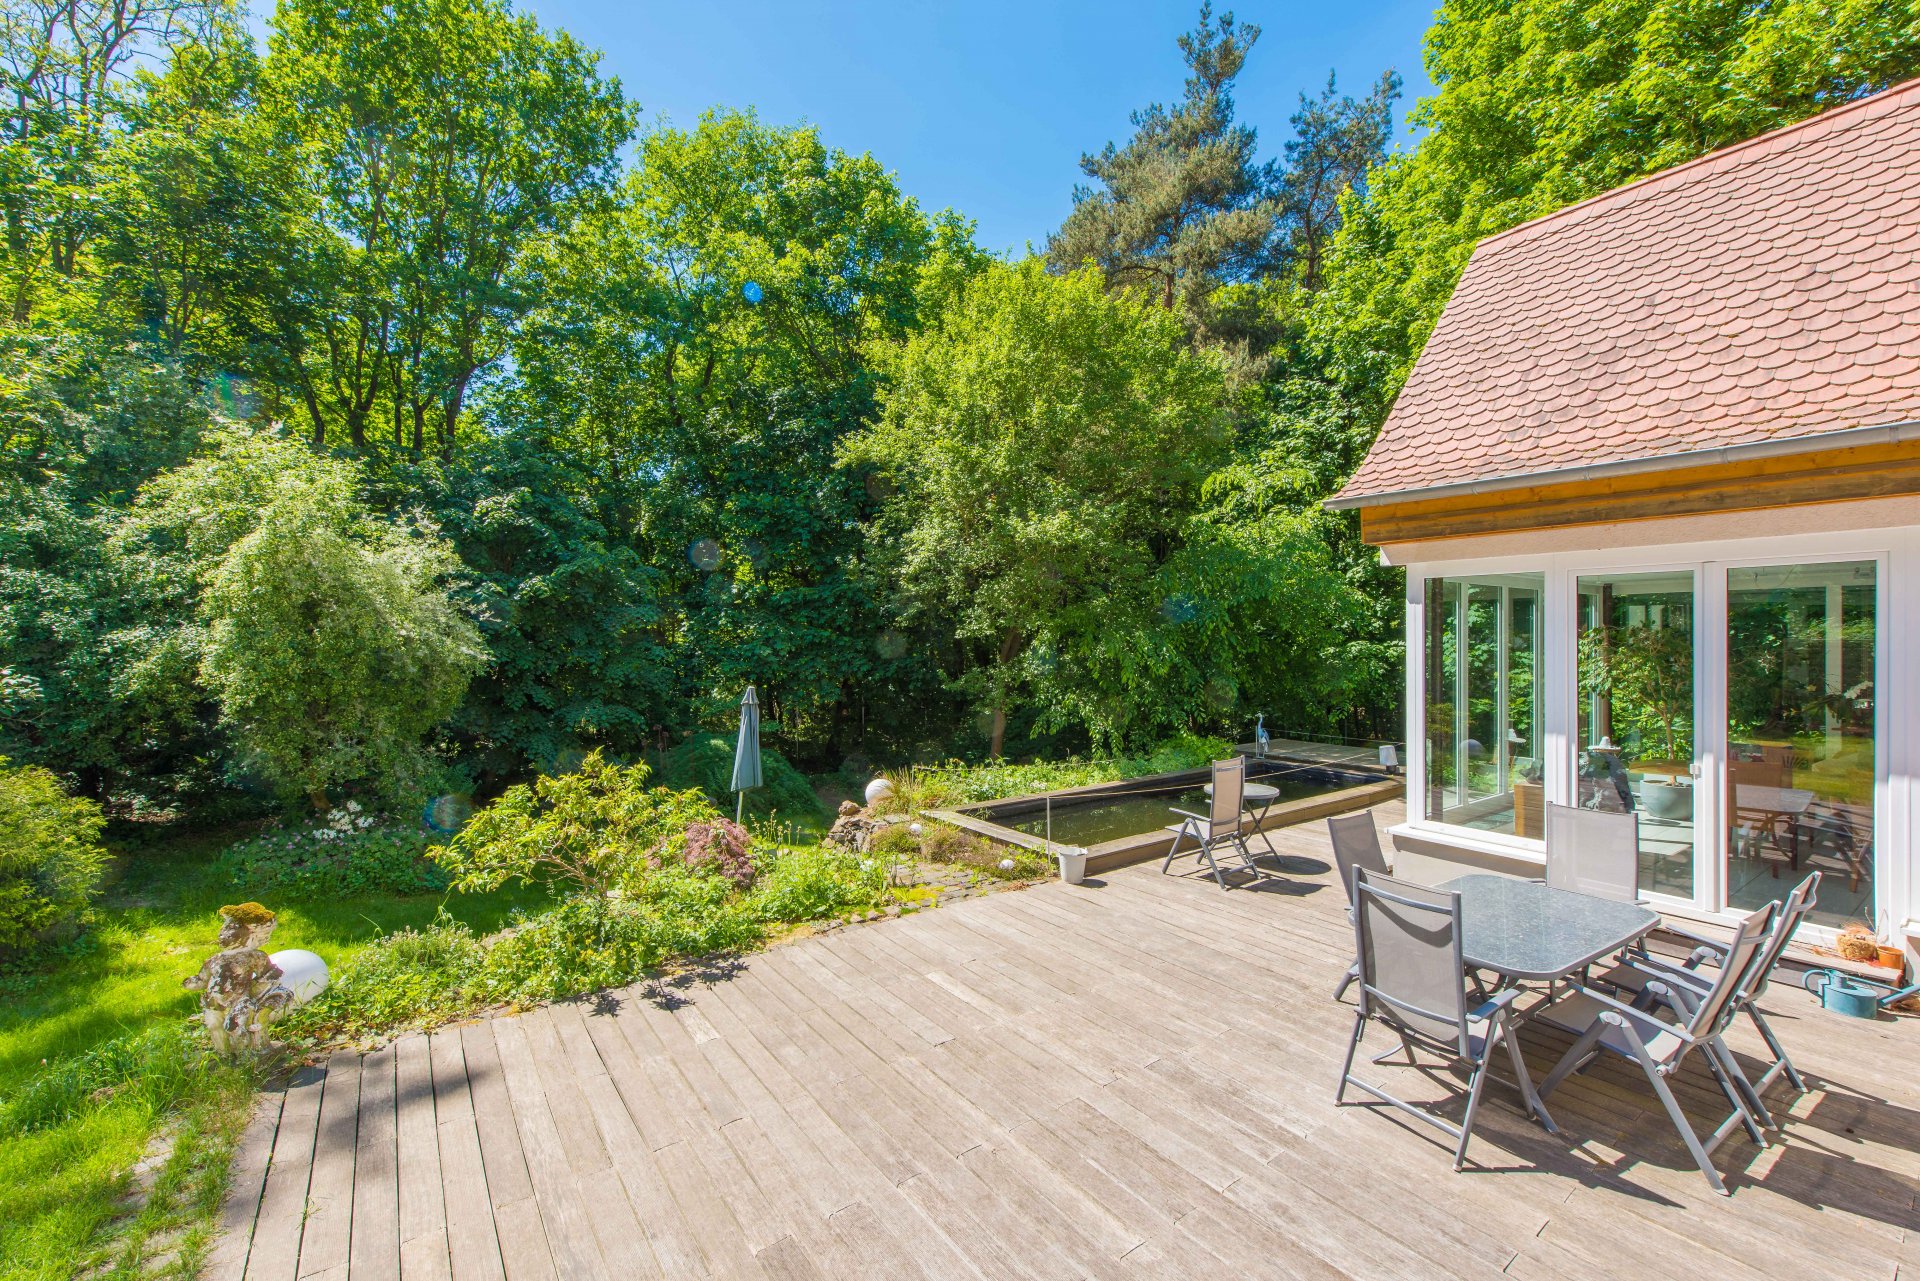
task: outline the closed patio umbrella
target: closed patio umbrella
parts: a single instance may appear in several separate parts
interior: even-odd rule
[[[746,689],[741,702],[741,716],[731,786],[738,795],[736,810],[736,822],[741,821],[744,810],[744,790],[761,786],[763,782],[759,732],[759,711],[755,689],[750,684]]]

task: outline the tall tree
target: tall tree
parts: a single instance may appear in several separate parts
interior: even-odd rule
[[[1385,162],[1349,206],[1347,223],[1337,234],[1310,325],[1346,395],[1365,410],[1362,448],[1400,387],[1478,240],[1559,207],[1920,74],[1920,14],[1901,0],[1778,0],[1757,5],[1730,0],[1446,0],[1427,36],[1426,66],[1437,91],[1417,106],[1413,121],[1426,131],[1417,149]]]
[[[375,430],[389,428],[395,448],[450,450],[474,380],[502,356],[511,326],[528,304],[507,285],[510,269],[532,238],[558,229],[606,193],[634,119],[617,82],[598,75],[597,57],[564,33],[549,33],[501,0],[349,0],[345,4],[290,0],[276,12],[261,96],[279,143],[302,158],[313,218],[330,238],[296,253],[286,269],[325,282],[306,302],[304,322],[280,333],[287,368],[300,376],[316,443],[338,431],[355,450],[366,450]]]
[[[100,229],[101,202],[97,198],[101,158],[117,126],[131,70],[145,58],[158,57],[231,11],[229,0],[8,0],[0,6],[0,219],[4,219],[6,312],[13,325],[27,324],[50,273],[56,281],[82,272],[85,252]]]
[[[874,469],[894,485],[878,533],[898,547],[898,578],[920,607],[946,620],[970,651],[965,670],[951,673],[990,716],[990,752],[1001,755],[1015,699],[1037,699],[1109,745],[1138,730],[1132,716],[1114,716],[1117,699],[1088,700],[1078,680],[1101,665],[1092,658],[1108,628],[1161,607],[1154,595],[1162,570],[1179,550],[1203,480],[1225,458],[1227,438],[1218,361],[1192,351],[1179,320],[1145,299],[1110,295],[1094,271],[1050,275],[1036,259],[981,273],[937,323],[904,342],[878,424],[846,445],[842,457],[850,467]]]
[[[1157,103],[1132,113],[1133,135],[1122,148],[1109,142],[1100,152],[1083,155],[1080,168],[1097,186],[1076,186],[1073,212],[1047,243],[1048,262],[1058,271],[1094,265],[1111,287],[1139,292],[1164,309],[1178,311],[1194,328],[1204,328],[1208,299],[1222,284],[1255,278],[1272,267],[1275,231],[1281,216],[1271,167],[1257,161],[1255,129],[1234,121],[1233,85],[1261,29],[1236,23],[1230,11],[1215,19],[1204,3],[1195,29],[1177,39],[1188,73],[1182,102],[1170,107]]]
[[[1392,109],[1400,94],[1401,78],[1389,69],[1364,99],[1338,94],[1332,73],[1318,98],[1301,93],[1299,109],[1289,118],[1294,131],[1284,148],[1284,161],[1278,184],[1281,230],[1303,286],[1311,292],[1322,287],[1324,256],[1340,224],[1342,201],[1349,191],[1364,191],[1367,173],[1384,159],[1392,131]]]
[[[905,661],[874,644],[887,623],[874,586],[862,579],[860,522],[869,501],[858,479],[834,469],[835,446],[872,413],[877,378],[867,352],[910,333],[920,308],[922,272],[930,261],[959,262],[970,252],[966,228],[950,218],[930,220],[873,159],[829,150],[813,130],[776,128],[745,114],[714,113],[690,131],[662,128],[647,134],[620,209],[585,219],[531,262],[526,288],[542,298],[515,348],[516,385],[498,408],[502,419],[543,435],[591,477],[591,501],[610,534],[631,541],[663,574],[683,671],[698,709],[731,707],[745,684],[758,682],[770,722],[817,754],[849,735],[857,689]]]

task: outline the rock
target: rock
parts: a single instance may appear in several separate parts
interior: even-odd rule
[[[891,904],[885,910],[885,915],[891,918],[897,917],[901,914],[902,910],[901,906],[897,904]]]
[[[873,833],[879,825],[872,815],[849,801],[841,804],[839,814],[825,838],[826,843],[861,852],[867,849]]]

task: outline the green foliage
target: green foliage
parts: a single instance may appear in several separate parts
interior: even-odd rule
[[[608,761],[597,751],[588,755],[575,772],[538,778],[532,785],[516,785],[479,813],[436,856],[462,891],[492,890],[510,882],[554,882],[598,898],[614,891],[639,894],[663,869],[684,864],[691,828],[716,822],[722,817],[701,792],[646,786],[652,772],[643,763],[625,767]]]
[[[770,923],[795,923],[832,917],[877,908],[886,894],[886,869],[877,861],[840,847],[821,844],[776,849],[772,854],[763,856],[756,885],[746,908],[757,920]]]
[[[888,773],[894,792],[876,806],[876,813],[910,813],[1170,772],[1201,768],[1233,755],[1233,745],[1225,739],[1181,733],[1164,741],[1144,755],[1013,763],[999,760],[975,765],[960,763],[911,767]]]
[[[1258,160],[1256,130],[1234,120],[1233,88],[1260,33],[1259,26],[1237,23],[1230,11],[1217,19],[1203,2],[1196,27],[1177,40],[1188,73],[1181,102],[1171,107],[1156,103],[1132,113],[1133,134],[1124,145],[1081,156],[1081,170],[1096,186],[1075,188],[1073,212],[1047,242],[1048,261],[1059,272],[1095,265],[1108,285],[1183,315],[1200,344],[1229,355],[1237,373],[1261,373],[1267,349],[1283,338],[1284,291],[1270,287],[1285,280],[1318,289],[1326,249],[1341,220],[1340,199],[1348,189],[1363,186],[1369,167],[1383,158],[1401,81],[1389,70],[1363,100],[1337,94],[1332,76],[1317,99],[1302,94],[1282,164]]]
[[[886,896],[885,869],[876,862],[829,846],[804,846],[759,852],[751,894],[727,878],[671,862],[648,870],[613,892],[576,894],[550,909],[523,916],[497,938],[483,940],[462,923],[443,917],[422,928],[399,930],[358,951],[338,969],[328,990],[277,1027],[284,1036],[331,1040],[385,1036],[408,1027],[428,1027],[499,1004],[527,1004],[626,985],[672,961],[749,947],[760,941],[767,925],[805,922],[876,907]]]
[[[294,1010],[275,1030],[276,1037],[334,1040],[389,1035],[404,1028],[431,1027],[469,1013],[486,1002],[485,990],[480,980],[487,949],[468,926],[442,914],[425,927],[397,930],[358,950],[332,973],[329,987],[315,1000]]]
[[[446,889],[449,878],[430,855],[437,843],[416,818],[412,822],[363,810],[357,802],[349,802],[303,824],[276,819],[257,835],[229,846],[215,863],[216,875],[249,896],[292,894],[304,897],[371,894],[420,894]]]
[[[74,930],[99,886],[107,856],[98,842],[105,820],[96,804],[67,794],[55,777],[41,766],[12,767],[0,756],[0,960],[17,955],[50,938]]]
[[[673,650],[663,633],[666,576],[617,535],[583,498],[589,486],[575,462],[526,434],[504,434],[463,452],[451,467],[391,478],[425,486],[433,513],[459,551],[468,579],[465,593],[494,661],[473,682],[447,733],[484,778],[514,780],[532,771],[553,771],[564,758],[594,746],[631,758],[651,745],[651,729],[677,721],[684,705]]]
[[[268,433],[228,433],[213,454],[154,479],[115,537],[154,602],[173,602],[176,622],[170,630],[144,636],[129,681],[136,691],[165,689],[185,670],[196,671],[242,749],[245,762],[276,786],[323,804],[327,789],[361,781],[393,800],[412,799],[429,764],[423,737],[455,709],[473,673],[486,660],[476,630],[454,605],[444,585],[459,563],[431,525],[375,519],[359,495],[355,468]]]
[[[504,355],[512,325],[531,303],[508,279],[529,244],[604,198],[634,119],[617,83],[598,76],[597,57],[564,33],[549,33],[501,0],[350,0],[346,3],[291,1],[276,8],[259,91],[262,115],[301,201],[302,221],[278,251],[273,325],[262,333],[276,370],[298,389],[315,442],[337,441],[365,453],[390,436],[393,452],[453,451],[473,381]]]
[[[215,1066],[203,1043],[185,1037],[182,1026],[163,1023],[105,1041],[81,1053],[53,1063],[17,1091],[0,1098],[0,1138],[11,1138],[70,1122],[114,1095],[135,1094],[144,1108],[157,1113],[169,1109],[191,1092],[193,1077]]]
[[[1694,670],[1692,629],[1670,625],[1607,625],[1583,630],[1579,639],[1580,693],[1605,700],[1621,747],[1637,744],[1639,758],[1651,757],[1658,750],[1665,761],[1688,761],[1693,755]]]
[[[427,761],[420,748],[424,735],[453,711],[485,656],[476,629],[457,611],[441,584],[458,562],[432,529],[382,528],[374,538],[359,539],[320,509],[284,499],[268,508],[259,527],[235,544],[208,583],[202,603],[209,626],[200,670],[220,702],[223,717],[263,775],[279,786],[321,800],[329,788],[362,780],[394,800],[414,797]]]
[[[879,643],[893,622],[864,566],[860,522],[870,503],[860,478],[834,469],[835,446],[872,414],[878,378],[868,354],[911,333],[926,291],[941,296],[968,268],[970,245],[957,219],[928,219],[875,160],[828,149],[814,130],[775,128],[750,115],[714,112],[691,131],[660,127],[642,137],[636,167],[616,208],[580,220],[527,265],[526,288],[541,299],[515,344],[515,381],[496,402],[501,420],[574,463],[582,501],[655,570],[687,708],[679,723],[710,724],[736,704],[743,685],[758,684],[765,718],[788,739],[821,751],[845,732],[846,707],[863,695],[881,706],[898,706],[900,689],[925,690],[925,668],[904,650]]]
[[[1334,240],[1327,290],[1316,298],[1310,323],[1345,393],[1367,409],[1372,430],[1401,386],[1477,240],[1529,219],[1920,73],[1920,25],[1910,7],[1881,0],[1799,0],[1754,6],[1723,0],[1638,0],[1616,5],[1585,0],[1447,0],[1428,34],[1425,64],[1438,92],[1418,104],[1412,123],[1424,131],[1417,149],[1392,158],[1372,175],[1364,197],[1349,198],[1347,222]]]
[[[957,679],[994,718],[991,752],[1000,753],[1009,705],[1024,694],[1059,722],[1077,724],[1101,742],[1118,742],[1141,730],[1145,703],[1094,705],[1084,666],[1116,622],[1144,625],[1162,607],[1162,575],[1184,541],[1185,523],[1207,474],[1223,460],[1227,440],[1219,366],[1189,350],[1179,320],[1144,303],[1107,294],[1094,272],[1050,276],[1036,259],[981,273],[935,324],[903,344],[879,423],[847,444],[842,456],[850,467],[872,468],[896,486],[878,527],[884,539],[898,541],[898,576],[921,610],[970,647],[976,664]]]
[[[736,742],[732,737],[716,734],[697,734],[666,752],[660,766],[661,781],[673,788],[698,788],[718,805],[731,811],[737,794],[730,790]],[[746,813],[765,818],[776,817],[805,824],[822,818],[822,806],[812,786],[778,751],[762,746],[762,787],[746,792]]]
[[[484,979],[489,991],[516,1002],[534,1002],[631,983],[672,957],[697,957],[758,943],[762,929],[739,897],[730,897],[725,880],[668,868],[650,879],[647,895],[636,897],[577,896],[521,925],[489,950]]]

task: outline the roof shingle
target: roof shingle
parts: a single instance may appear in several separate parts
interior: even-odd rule
[[[1589,465],[1920,420],[1920,80],[1599,196],[1481,241],[1368,456],[1340,496],[1351,500]]]

